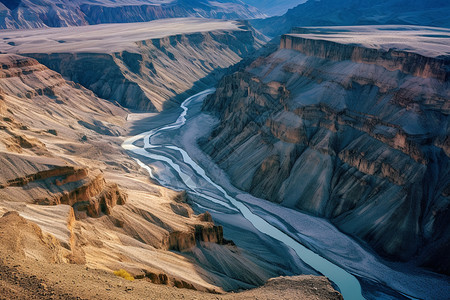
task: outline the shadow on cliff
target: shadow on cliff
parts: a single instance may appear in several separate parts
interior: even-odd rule
[[[129,131],[130,136],[136,135],[154,128],[174,122],[182,111],[180,104],[187,98],[207,89],[215,86],[222,77],[230,72],[228,67],[227,69],[217,69],[215,70],[207,76],[195,82],[192,87],[184,92],[173,97],[164,102],[162,112],[151,112],[131,110],[134,113],[148,113],[149,116],[135,122],[130,126]]]
[[[215,87],[220,80],[225,76],[244,69],[252,63],[258,57],[270,55],[278,49],[279,42],[279,38],[276,38],[266,44],[260,49],[251,54],[236,64],[226,68],[220,68],[216,69],[206,76],[195,82],[191,88],[171,98],[164,102],[162,111],[164,114],[156,112],[148,117],[140,120],[131,125],[129,133],[130,136],[139,134],[152,129],[175,121],[181,112],[181,108],[179,106],[185,99],[209,88]],[[134,110],[130,110],[135,113],[152,113],[149,112]]]

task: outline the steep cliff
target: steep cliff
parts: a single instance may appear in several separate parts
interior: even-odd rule
[[[217,82],[222,70],[237,63],[244,57],[259,48],[262,44],[252,29],[243,23],[225,21],[194,19],[168,20],[143,23],[52,29],[26,31],[25,36],[16,31],[9,32],[0,47],[1,51],[20,53],[37,59],[41,63],[89,89],[102,98],[117,102],[128,108],[151,111],[160,111],[165,107],[176,105],[177,101]],[[38,47],[32,46],[45,35],[49,42]]]
[[[449,132],[450,98],[448,44],[417,39],[416,48],[402,32],[383,27],[369,30],[346,28],[323,28],[322,34],[288,34],[281,38],[280,49],[269,56],[257,59],[245,70],[224,78],[213,95],[204,102],[204,109],[215,113],[222,121],[210,138],[202,142],[202,147],[229,175],[235,185],[259,197],[320,216],[328,218],[343,231],[366,241],[378,252],[391,258],[407,260],[415,258],[420,265],[429,256],[436,258],[438,253],[449,252],[449,236],[448,210],[450,202],[448,191],[450,185]],[[437,260],[427,260],[427,265],[448,274],[450,266],[439,264]],[[407,48],[391,49],[393,37],[394,42]],[[420,28],[415,28],[417,35],[421,35]],[[443,41],[448,40],[450,36],[442,36]]]
[[[2,0],[0,4],[0,29],[7,29],[79,26],[106,23],[116,23],[147,22],[153,20],[167,18],[196,17],[223,19],[248,19],[265,17],[262,13],[255,8],[237,0],[221,1],[220,2],[204,0],[189,1],[185,0],[181,1],[167,0],[163,1],[141,0],[123,0],[119,1],[107,0],[96,1],[90,0],[78,0],[74,1],[62,0],[42,0],[37,2],[28,0]]]
[[[125,204],[127,198],[126,194],[122,192],[116,184],[107,183],[101,171],[97,169],[91,171],[86,168],[82,168],[70,166],[59,166],[50,169],[8,180],[4,183],[0,183],[0,194],[11,199],[17,190],[17,186],[28,192],[22,192],[21,200],[27,202],[43,205],[55,205],[66,204],[75,208],[77,213],[83,212],[91,217],[98,217],[104,214],[110,215],[114,206]],[[25,194],[30,195],[26,200]],[[1,165],[6,165],[3,161]]]

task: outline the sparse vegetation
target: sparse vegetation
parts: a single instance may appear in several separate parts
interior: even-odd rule
[[[126,270],[122,269],[115,271],[114,272],[115,275],[123,278],[130,281],[134,281],[134,277],[129,274]]]

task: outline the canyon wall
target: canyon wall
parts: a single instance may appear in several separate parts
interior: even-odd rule
[[[308,39],[307,35],[299,36],[294,34],[282,36],[279,50],[269,56],[257,59],[246,69],[226,77],[220,83],[216,92],[205,101],[204,110],[214,113],[221,121],[210,137],[200,142],[202,147],[228,174],[237,187],[259,197],[329,219],[344,232],[367,242],[379,253],[392,259],[411,260],[448,274],[450,265],[438,258],[441,253],[449,251],[450,231],[449,223],[450,153],[450,107],[449,60],[445,55],[427,57],[412,50],[385,50],[351,44],[328,41],[326,37]]]
[[[286,261],[271,266],[266,260],[245,251],[223,237],[223,228],[215,224],[209,214],[196,215],[187,203],[186,193],[172,191],[156,185],[148,179],[148,175],[121,147],[127,130],[126,121],[127,111],[95,95],[80,85],[66,80],[59,74],[31,58],[12,54],[0,54],[0,217],[1,257],[14,254],[52,264],[56,262],[84,265],[83,269],[100,269],[109,272],[125,268],[137,278],[147,278],[153,282],[183,288],[220,292],[262,286],[269,278],[280,275],[292,275],[295,269]]]
[[[165,108],[177,106],[179,101],[216,83],[223,73],[225,69],[237,63],[243,58],[257,50],[261,46],[261,42],[250,28],[244,27],[244,30],[230,30],[180,34],[145,40],[136,41],[133,50],[125,50],[111,53],[106,48],[104,53],[26,53],[26,55],[35,58],[41,63],[61,74],[65,77],[86,87],[102,98],[110,100],[128,108],[149,111],[160,111]]]

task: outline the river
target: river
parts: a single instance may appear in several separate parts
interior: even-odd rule
[[[199,105],[207,95],[213,93],[215,89],[208,89],[186,99],[180,106],[182,110],[175,122],[170,121],[166,124],[126,139],[122,145],[123,148],[135,154],[134,158],[141,167],[147,170],[150,176],[164,186],[174,189],[173,180],[171,184],[154,174],[154,169],[139,159],[143,157],[152,161],[158,161],[162,163],[178,176],[182,186],[191,194],[201,198],[205,201],[224,208],[234,213],[238,213],[251,223],[258,231],[282,243],[293,250],[299,258],[313,269],[327,277],[336,285],[346,300],[365,299],[361,285],[357,278],[364,279],[365,286],[370,286],[371,291],[363,291],[372,298],[396,299],[403,298],[415,299],[412,294],[427,295],[427,288],[417,287],[417,283],[423,283],[428,282],[433,288],[443,285],[440,279],[435,280],[434,275],[426,274],[422,277],[396,271],[385,265],[379,258],[368,252],[351,239],[343,234],[323,220],[295,212],[297,220],[302,220],[304,229],[310,224],[312,231],[319,230],[322,236],[328,232],[331,241],[335,243],[337,249],[329,249],[328,245],[320,247],[320,241],[314,241],[314,235],[309,232],[302,234],[300,229],[294,233],[283,225],[283,208],[273,204],[269,203],[259,206],[253,205],[251,201],[243,201],[242,197],[232,196],[228,190],[208,176],[208,172],[199,165],[185,150],[166,139],[163,143],[157,143],[155,137],[170,133],[185,126],[189,109],[193,105]],[[205,182],[217,191],[213,195],[205,192],[205,185],[199,182]],[[308,241],[308,245],[313,247],[305,247],[300,241]],[[275,207],[272,213],[269,206]],[[343,247],[347,253],[342,255]],[[254,213],[258,210],[263,213]],[[268,209],[262,209],[266,205]]]
[[[186,99],[180,106],[183,110],[177,120],[170,124],[137,135],[126,140],[121,146],[125,149],[131,151],[138,155],[145,156],[154,160],[158,160],[166,162],[176,171],[187,187],[194,193],[207,198],[213,198],[201,193],[199,188],[189,175],[183,172],[178,164],[170,158],[162,155],[154,154],[146,150],[158,147],[164,147],[180,152],[185,163],[189,165],[200,176],[220,191],[229,204],[225,201],[221,204],[229,207],[230,203],[234,209],[235,208],[261,232],[266,234],[292,248],[304,262],[328,278],[338,286],[345,300],[360,299],[364,299],[361,292],[361,287],[358,281],[354,276],[305,247],[277,228],[273,226],[260,217],[250,211],[248,207],[238,200],[232,197],[219,185],[215,183],[209,178],[204,170],[182,149],[173,145],[156,145],[151,143],[151,138],[155,135],[164,131],[178,129],[186,123],[186,117],[189,107],[190,102],[203,98],[215,90],[209,89]],[[139,165],[147,170],[151,176],[153,176],[151,168],[138,159],[136,159]],[[144,140],[144,147],[139,147],[134,145],[135,142],[142,139]]]

